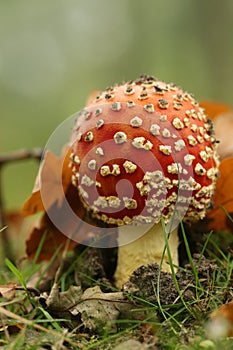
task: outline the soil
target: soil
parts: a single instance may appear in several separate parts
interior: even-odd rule
[[[218,304],[228,302],[228,295],[227,290],[223,295],[218,293],[219,285],[212,283],[216,278],[219,268],[215,260],[200,254],[203,244],[200,239],[200,235],[193,234],[191,244],[192,262],[188,263],[188,257],[182,244],[180,248],[180,267],[175,275],[161,271],[156,263],[146,266],[142,266],[135,270],[128,281],[123,286],[122,291],[116,291],[114,284],[114,272],[117,260],[117,250],[90,248],[79,246],[75,249],[71,257],[63,263],[64,266],[60,273],[62,275],[72,263],[74,267],[69,276],[68,285],[80,287],[80,299],[77,303],[83,302],[82,296],[98,286],[103,298],[100,302],[108,301],[113,297],[112,303],[119,299],[119,305],[112,309],[116,312],[116,320],[124,319],[144,319],[157,320],[162,324],[162,328],[167,327],[166,331],[168,335],[171,328],[166,321],[166,315],[175,315],[177,322],[185,322],[185,327],[189,328],[189,335],[194,334],[195,327],[206,319],[216,299]],[[139,349],[161,349],[159,331],[154,329],[149,324],[144,327],[138,323],[138,329],[130,339],[124,339],[126,347],[129,341],[134,342],[136,348],[136,341]],[[77,317],[72,314],[72,319],[80,330],[91,337],[100,336],[102,331],[95,324],[90,327],[82,321],[83,317],[82,312],[78,311]],[[101,324],[108,323],[108,319],[97,319]],[[53,313],[53,317],[61,317],[61,308],[58,314]],[[43,299],[43,307],[46,307],[46,299]],[[182,336],[184,341],[187,336],[185,332]],[[139,310],[135,315],[130,311]],[[226,252],[230,245],[225,245]],[[97,307],[88,305],[88,308]],[[124,344],[122,339],[122,350]],[[102,303],[102,308],[106,307]],[[86,312],[84,304],[83,309]]]

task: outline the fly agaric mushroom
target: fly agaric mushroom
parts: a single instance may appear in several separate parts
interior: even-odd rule
[[[128,82],[122,85],[117,85],[102,92],[81,111],[73,131],[71,161],[73,171],[72,182],[78,191],[84,206],[93,216],[107,224],[119,226],[118,264],[115,275],[116,285],[120,288],[137,267],[156,262],[160,263],[163,255],[162,269],[170,272],[169,260],[165,245],[164,225],[161,224],[161,220],[170,227],[168,240],[173,264],[178,265],[178,251],[177,220],[197,220],[203,218],[210,203],[218,171],[218,161],[216,153],[216,143],[211,123],[194,97],[172,83],[168,84],[149,76],[142,76],[137,80]],[[137,235],[138,229],[142,229],[142,233]],[[132,238],[135,232],[137,238]]]

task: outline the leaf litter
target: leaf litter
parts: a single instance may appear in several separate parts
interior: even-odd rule
[[[70,286],[68,290],[60,293],[58,284],[54,284],[53,288],[45,301],[47,309],[50,313],[59,317],[63,316],[64,312],[69,313],[74,323],[77,319],[77,323],[81,322],[84,328],[93,331],[97,331],[100,333],[104,332],[105,330],[116,331],[116,325],[115,321],[119,318],[120,313],[128,311],[129,306],[122,292],[103,293],[99,286],[86,289],[83,293],[81,287],[77,286]]]

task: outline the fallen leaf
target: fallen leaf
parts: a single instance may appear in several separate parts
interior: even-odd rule
[[[46,260],[49,261],[53,256],[56,251],[59,257],[64,250],[65,246],[68,251],[73,249],[78,243],[70,240],[54,226],[49,219],[46,213],[45,213],[39,223],[39,227],[33,227],[27,240],[26,241],[26,253],[29,260],[33,260],[38,251],[38,248],[42,239],[44,239],[43,246],[39,255],[36,262],[39,263]],[[67,240],[69,240],[69,245],[66,245]]]
[[[39,173],[36,179],[32,194],[24,204],[22,212],[24,216],[32,215],[40,211],[44,211],[44,212],[39,221],[34,224],[29,233],[29,236],[26,242],[26,252],[29,259],[32,260],[38,252],[38,247],[44,234],[45,238],[43,246],[37,260],[38,263],[44,260],[50,260],[56,250],[57,251],[60,247],[59,255],[63,252],[64,248],[68,246],[68,250],[72,250],[78,243],[71,240],[52,223],[49,217],[48,213],[53,211],[59,220],[63,220],[63,206],[65,197],[71,204],[72,208],[81,218],[85,215],[83,207],[79,199],[78,194],[71,184],[71,170],[69,167],[70,148],[65,147],[60,158],[58,157],[51,152],[47,151]],[[67,231],[64,233],[73,232],[78,228],[76,223],[67,221],[65,226]],[[70,240],[69,245],[66,245],[67,240]],[[61,189],[61,180],[62,182],[62,192]]]
[[[15,230],[14,231],[19,233],[21,229],[23,224],[24,218],[21,211],[22,210],[9,210],[3,213],[4,217],[4,221],[6,224],[6,226],[11,228]]]
[[[204,100],[200,101],[200,106],[205,109],[205,112],[211,119],[215,119],[215,117],[221,114],[224,114],[229,112],[229,111],[233,108],[228,105],[224,103],[210,100]]]
[[[58,314],[65,311],[70,311],[70,308],[75,307],[73,306],[80,302],[82,294],[82,290],[80,286],[75,286],[71,285],[68,290],[64,292],[60,292],[59,285],[55,282],[46,301],[46,304],[50,312]]]
[[[110,326],[112,331],[116,331],[116,324],[112,322],[118,319],[121,312],[128,307],[127,303],[122,303],[122,301],[126,301],[124,296],[122,292],[103,293],[98,285],[94,287],[86,289],[83,294],[79,303],[74,306],[70,311],[74,316],[80,313],[82,321],[85,327],[91,330],[97,330],[95,329],[103,330]]]
[[[40,171],[36,179],[32,194],[26,201],[23,206],[22,211],[24,216],[32,215],[40,211],[44,211],[49,209],[56,201],[60,207],[64,199],[64,196],[71,182],[72,171],[69,167],[70,148],[67,145],[63,150],[61,157],[58,157],[51,152],[47,150],[41,166]],[[61,184],[63,189],[61,191]]]
[[[216,139],[219,141],[218,152],[221,159],[231,156],[233,156],[233,145],[232,141],[233,129],[233,107],[226,104],[220,102],[210,101],[203,101],[199,104],[205,109],[206,114],[213,120]]]
[[[213,120],[216,139],[220,141],[218,148],[218,152],[221,161],[219,170],[220,174],[219,178],[217,180],[215,191],[213,197],[214,208],[207,211],[207,219],[209,219],[208,228],[216,231],[233,232],[233,224],[231,217],[233,218],[233,176],[232,178],[233,170],[233,145],[232,141],[233,129],[233,107],[220,102],[208,101],[201,101],[200,104],[205,110],[206,114]]]
[[[210,334],[214,339],[222,337],[232,337],[233,335],[233,301],[231,301],[227,304],[221,305],[217,310],[213,311],[210,315],[210,320],[207,325],[207,329]]]
[[[219,170],[220,175],[217,181],[215,191],[213,197],[214,208],[207,211],[207,219],[209,219],[208,228],[216,231],[220,231],[233,232],[233,224],[229,218],[227,212],[233,219],[233,175],[232,177],[233,171],[233,158],[226,158],[221,162]]]
[[[130,307],[122,292],[117,292],[103,293],[99,286],[86,289],[83,293],[79,286],[70,286],[68,290],[64,292],[59,292],[59,287],[55,283],[46,301],[48,311],[58,316],[67,311],[74,317],[81,320],[84,326],[88,329],[92,331],[96,330],[102,333],[109,326],[113,332],[117,330],[115,321],[116,321],[122,312]]]
[[[0,285],[0,296],[8,300],[12,300],[15,296],[16,291],[18,286],[16,285],[18,284],[11,283],[4,285]]]
[[[26,200],[23,206],[22,211],[23,215],[26,216],[32,215],[40,211],[45,211],[45,210],[41,197],[40,191],[35,191],[37,192],[32,192],[31,196]]]
[[[32,228],[26,241],[26,250],[27,256],[31,261],[37,253],[39,244],[45,234],[43,246],[37,260],[38,263],[45,260],[50,260],[54,253],[54,252],[59,250],[59,255],[63,252],[65,247],[68,247],[68,250],[71,250],[78,244],[77,241],[71,240],[52,223],[47,213],[45,211],[37,224]],[[67,200],[72,202],[72,208],[76,213],[82,217],[84,216],[84,209],[81,204],[75,188],[71,184],[67,191],[66,196]],[[55,211],[58,217],[62,218],[63,209],[62,202],[60,208],[57,202],[55,202],[50,209]],[[77,228],[75,224],[66,220],[66,226],[67,232],[74,232]],[[66,245],[67,240],[69,240],[69,246]],[[76,198],[73,200],[74,196]]]
[[[232,325],[233,327],[233,301],[230,301],[229,303],[222,305],[210,315],[210,318],[215,319],[215,318],[220,316],[228,320]]]

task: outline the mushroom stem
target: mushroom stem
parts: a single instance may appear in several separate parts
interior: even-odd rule
[[[118,242],[118,259],[117,268],[115,274],[115,282],[117,287],[121,289],[123,284],[127,281],[134,270],[141,266],[156,263],[161,264],[161,260],[163,257],[162,266],[162,270],[166,272],[171,272],[171,268],[169,263],[168,252],[166,247],[164,227],[159,223],[153,226],[149,225],[146,231],[145,225],[132,227],[127,225],[117,228],[119,229]],[[178,237],[178,231],[176,227],[169,235],[168,242],[173,265],[178,266],[178,246],[179,242]],[[126,245],[125,243],[127,238],[131,234],[133,234],[135,238],[135,233],[138,233],[139,238]],[[139,233],[143,229],[144,234]]]

